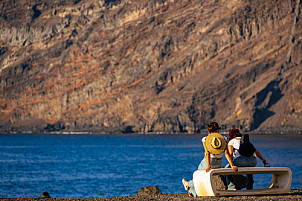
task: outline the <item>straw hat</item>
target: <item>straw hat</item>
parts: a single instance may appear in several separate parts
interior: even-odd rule
[[[205,143],[206,149],[212,154],[221,154],[226,148],[226,141],[224,137],[221,134],[217,133],[210,133],[206,138]]]

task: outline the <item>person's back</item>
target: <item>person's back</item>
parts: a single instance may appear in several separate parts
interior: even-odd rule
[[[217,122],[212,122],[209,124],[207,124],[208,129],[209,133],[207,136],[202,138],[202,141],[205,152],[205,155],[203,159],[200,163],[198,167],[198,170],[204,170],[207,172],[211,170],[213,168],[221,168],[222,166],[222,159],[223,151],[230,165],[235,171],[238,171],[238,169],[233,163],[231,158],[228,153],[226,149],[226,140],[223,136],[219,134],[219,132],[221,128]],[[183,178],[182,180],[185,190],[187,190],[190,196],[192,196],[196,197],[197,195],[195,189],[193,180],[187,181]]]
[[[233,162],[235,166],[242,167],[255,167],[257,164],[257,160],[256,156],[257,156],[263,161],[264,165],[267,164],[270,166],[270,164],[266,162],[260,153],[256,149],[249,139],[249,135],[248,134],[242,135],[239,131],[238,129],[232,129],[229,133],[230,138],[233,138],[229,141],[228,146],[228,150],[230,154],[234,157],[234,161]],[[249,190],[253,189],[253,184],[254,182],[252,173],[247,175],[246,185],[246,189]],[[228,190],[236,190],[235,185],[232,180],[232,175],[225,176],[227,177],[226,178],[228,187]]]

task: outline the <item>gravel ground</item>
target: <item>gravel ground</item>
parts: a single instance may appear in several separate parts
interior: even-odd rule
[[[203,197],[193,198],[188,196],[188,194],[183,193],[167,194],[152,196],[141,196],[137,195],[131,196],[114,197],[108,198],[0,198],[0,201],[36,201],[40,200],[47,201],[124,201],[128,200],[133,201],[185,201],[201,200],[203,201],[212,200],[220,200],[218,201],[227,200],[269,200],[267,201],[276,200],[302,200],[302,189],[297,190],[291,190],[289,193],[280,195],[269,195],[255,196],[240,196],[218,197]]]

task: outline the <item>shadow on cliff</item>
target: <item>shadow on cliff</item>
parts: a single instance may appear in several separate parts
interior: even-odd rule
[[[256,129],[266,120],[275,114],[275,112],[269,110],[272,106],[278,102],[283,96],[278,86],[280,81],[274,81],[270,82],[263,90],[256,94],[256,100],[255,107],[253,113],[253,122],[251,125],[251,129]]]

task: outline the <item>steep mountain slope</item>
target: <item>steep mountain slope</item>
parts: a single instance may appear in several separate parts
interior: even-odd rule
[[[5,0],[0,3],[0,128],[2,132],[47,131],[133,132],[200,132],[208,121],[218,121],[224,128],[239,127],[244,130],[267,129],[271,128],[298,129],[302,128],[302,35],[301,0],[201,0],[111,0],[27,1],[23,0],[13,1]]]

